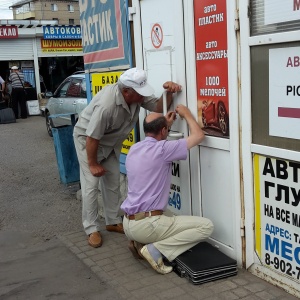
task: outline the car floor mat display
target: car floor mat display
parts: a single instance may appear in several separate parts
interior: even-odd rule
[[[181,277],[184,277],[191,281],[194,284],[200,284],[211,281],[236,275],[238,271],[237,268],[237,262],[220,251],[215,247],[207,242],[200,242],[195,246],[178,256],[172,263],[173,269],[175,273]]]

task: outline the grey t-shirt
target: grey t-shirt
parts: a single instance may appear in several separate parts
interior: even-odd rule
[[[108,157],[112,150],[119,156],[122,144],[136,123],[138,119],[140,108],[141,106],[148,110],[152,111],[155,110],[158,99],[156,96],[145,97],[142,104],[132,104],[128,106],[116,82],[116,84],[105,86],[100,92],[96,94],[88,105],[81,113],[74,129],[74,136],[85,148],[85,142],[87,136],[100,140],[98,152],[100,152],[104,157]]]

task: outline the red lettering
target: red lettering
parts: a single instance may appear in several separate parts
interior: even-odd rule
[[[289,57],[287,63],[286,67],[300,67],[300,58],[299,56],[295,56],[292,58],[293,57]]]

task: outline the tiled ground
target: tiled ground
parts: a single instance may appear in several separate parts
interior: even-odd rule
[[[224,279],[199,285],[194,285],[184,278],[181,278],[173,272],[166,275],[157,274],[145,261],[135,259],[127,247],[128,242],[126,236],[121,234],[106,232],[104,223],[101,232],[103,239],[103,244],[101,248],[94,249],[87,244],[87,237],[83,231],[70,233],[60,237],[60,238],[77,257],[85,263],[98,276],[101,281],[106,283],[120,294],[120,299],[140,299],[144,300],[167,299],[179,300],[205,299],[209,300],[220,299],[242,299],[249,300],[274,299],[276,300],[299,299],[295,297],[242,269],[239,269],[238,275]]]

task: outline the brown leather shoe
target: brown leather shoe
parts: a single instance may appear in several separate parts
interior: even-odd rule
[[[102,243],[102,238],[100,232],[96,231],[98,232],[95,232],[89,235],[88,242],[89,245],[95,248],[101,247]]]
[[[131,252],[136,259],[144,259],[144,258],[140,252],[141,249],[144,245],[135,241],[130,241],[128,247]]]
[[[106,230],[112,232],[116,232],[124,234],[123,224],[121,223],[117,224],[109,225],[106,225]]]

